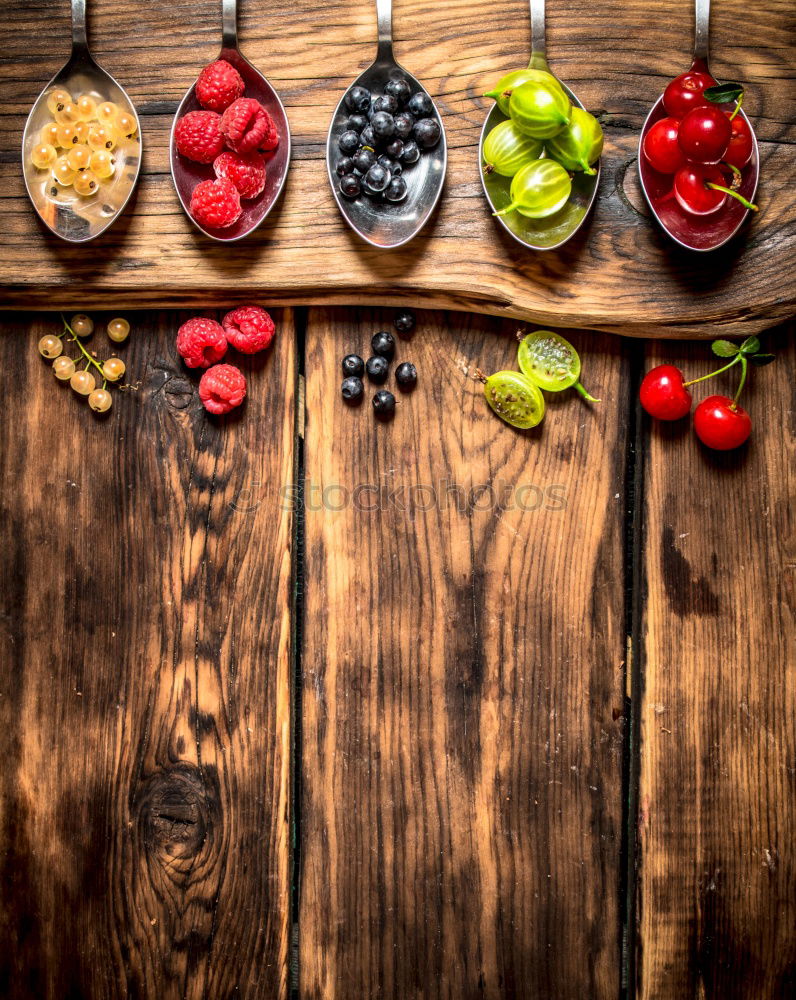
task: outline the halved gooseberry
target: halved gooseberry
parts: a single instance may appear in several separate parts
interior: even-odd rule
[[[522,373],[513,371],[501,371],[487,377],[484,386],[484,394],[491,409],[508,424],[520,429],[526,429],[534,427],[540,423],[545,414],[545,401],[538,387]]]

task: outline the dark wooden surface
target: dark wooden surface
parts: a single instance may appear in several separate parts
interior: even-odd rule
[[[796,965],[793,441],[793,340],[781,332],[768,344],[783,356],[756,376],[746,401],[756,425],[751,445],[733,457],[712,458],[681,428],[662,433],[635,418],[635,382],[642,367],[665,358],[702,372],[712,363],[706,345],[648,345],[577,333],[586,382],[604,401],[592,409],[570,394],[552,402],[541,429],[517,434],[492,419],[465,368],[512,366],[511,325],[445,313],[419,314],[418,334],[400,350],[419,364],[421,383],[388,428],[337,403],[339,356],[366,343],[389,313],[316,310],[279,319],[280,339],[265,359],[250,364],[250,397],[239,419],[207,419],[172,349],[179,314],[141,314],[124,356],[138,392],[117,395],[109,419],[97,420],[45,369],[34,343],[56,320],[20,316],[2,323],[0,366],[5,378],[0,532],[0,995],[11,1000],[232,998],[330,998],[555,998],[559,1000],[784,1000],[792,995]],[[506,497],[523,484],[550,490],[541,509],[509,509]],[[304,518],[291,517],[294,454],[305,489]],[[304,366],[307,419],[294,425],[296,369]],[[456,488],[495,486],[501,506],[476,489],[473,511]],[[399,487],[443,485],[445,505]],[[298,685],[291,691],[292,630],[299,633]],[[376,495],[355,485],[380,485],[385,510],[367,511]]]
[[[643,684],[639,834],[639,994],[640,998],[699,997],[733,1000],[796,996],[796,520],[794,342],[782,337],[780,362],[758,373],[746,400],[760,427],[748,449],[719,459],[703,452],[690,436],[649,434],[645,478],[645,597],[640,650]],[[655,344],[648,360],[673,359],[692,371],[703,364],[703,351]]]
[[[139,391],[117,396],[107,419],[98,421],[70,389],[56,382],[34,350],[37,336],[54,328],[54,318],[5,326],[0,344],[8,413],[2,428],[2,579],[0,723],[0,995],[6,998],[191,998],[287,995],[290,924],[290,673],[291,513],[281,509],[279,489],[292,476],[295,361],[292,321],[281,315],[279,340],[267,359],[249,364],[251,388],[244,418],[226,423],[208,420],[172,349],[178,316],[138,317],[129,346],[121,351]]]
[[[27,201],[18,160],[24,120],[39,91],[68,57],[68,5],[47,0],[7,0],[0,30],[0,281],[0,305],[39,308],[61,305],[150,305],[226,302],[266,287],[270,302],[402,302],[532,318],[543,325],[597,328],[639,335],[710,337],[718,330],[742,334],[792,316],[796,299],[794,240],[796,201],[791,175],[796,100],[789,82],[794,73],[794,27],[790,0],[753,4],[740,0],[715,0],[712,21],[712,68],[718,77],[748,83],[747,107],[762,143],[761,210],[741,239],[709,257],[678,252],[652,225],[638,188],[634,162],[643,118],[670,78],[689,67],[694,6],[682,0],[603,0],[598,6],[563,1],[547,5],[548,49],[552,67],[600,118],[607,136],[600,196],[592,220],[567,248],[552,254],[531,254],[502,233],[489,216],[480,185],[476,146],[489,102],[481,96],[505,71],[527,64],[530,38],[528,4],[522,0],[497,6],[489,0],[397,0],[394,11],[396,56],[429,88],[445,120],[450,149],[448,178],[440,210],[424,233],[402,251],[370,250],[348,231],[333,202],[324,167],[325,137],[333,109],[343,90],[375,55],[375,5],[341,0],[264,5],[241,0],[240,31],[243,52],[267,74],[284,99],[294,142],[293,162],[283,202],[257,234],[235,247],[219,246],[198,235],[180,209],[168,169],[168,136],[178,101],[220,45],[220,4],[215,0],[172,5],[141,0],[95,0],[89,5],[92,51],[128,90],[141,115],[145,142],[143,178],[128,212],[109,233],[89,249],[68,247],[44,232]]]

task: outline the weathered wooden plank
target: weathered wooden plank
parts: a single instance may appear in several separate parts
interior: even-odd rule
[[[35,351],[36,337],[57,327],[57,316],[7,321],[0,342],[7,414],[0,435],[2,472],[0,666],[0,895],[0,993],[11,1000],[120,997],[195,998],[243,996],[273,999],[287,996],[290,876],[290,674],[291,512],[281,507],[280,486],[290,482],[293,461],[294,337],[290,313],[279,318],[279,338],[269,356],[244,362],[251,384],[245,410],[235,419],[208,418],[173,349],[177,315],[138,316],[124,357],[140,391],[118,394],[107,420],[96,420],[70,389],[56,383]]]
[[[690,5],[674,0],[656,3],[653,15],[642,0],[604,0],[598,7],[559,1],[547,9],[549,52],[553,67],[602,119],[607,139],[601,194],[593,220],[577,240],[556,254],[530,254],[505,236],[489,216],[478,178],[477,143],[488,102],[480,96],[503,71],[527,62],[529,39],[527,3],[498,5],[485,0],[403,0],[395,5],[396,53],[438,99],[450,142],[449,175],[440,211],[425,233],[403,251],[381,253],[359,243],[339,217],[325,175],[324,144],[331,113],[342,90],[374,56],[375,5],[299,0],[286,7],[241,2],[241,40],[246,54],[269,75],[285,100],[296,145],[284,202],[258,234],[237,247],[215,245],[197,235],[181,211],[168,174],[168,135],[176,103],[220,45],[220,6],[216,0],[164,5],[141,0],[98,0],[91,4],[91,36],[96,55],[128,88],[142,116],[145,138],[144,172],[132,209],[95,248],[69,248],[42,232],[24,194],[17,153],[26,115],[41,87],[67,56],[68,8],[41,1],[8,0],[0,33],[5,60],[0,72],[0,283],[6,285],[3,303],[48,308],[52,302],[105,305],[111,292],[116,303],[171,304],[225,302],[265,286],[272,302],[395,303],[401,301],[533,318],[545,324],[607,329],[628,333],[701,336],[766,327],[794,313],[794,192],[789,180],[796,108],[790,80],[794,40],[788,0],[753,5],[737,0],[715,3],[712,24],[713,69],[720,78],[743,79],[750,85],[746,103],[763,141],[762,209],[741,241],[709,257],[677,253],[645,217],[632,163],[643,118],[669,78],[688,66],[693,17]]]
[[[685,426],[646,431],[644,582],[646,588],[641,651],[644,680],[641,743],[638,995],[645,1000],[742,1000],[793,996],[796,989],[796,787],[795,589],[796,545],[794,458],[794,342],[783,335],[777,339],[781,357],[774,365],[756,372],[745,402],[757,427],[746,449],[722,457],[704,451]],[[706,346],[653,345],[648,363],[672,360],[695,374],[712,364]],[[697,397],[734,388],[735,380],[727,377],[727,383],[695,393]]]
[[[420,314],[417,334],[399,353],[419,366],[419,384],[390,425],[377,425],[368,403],[360,410],[346,409],[336,392],[340,357],[349,350],[365,351],[372,333],[391,320],[388,312],[346,312],[310,311],[306,352],[306,554],[302,702],[303,770],[299,969],[301,995],[307,998],[557,997],[561,1000],[616,997],[620,971],[620,869],[624,635],[622,533],[626,422],[616,417],[627,406],[627,364],[618,341],[578,335],[588,381],[604,402],[591,410],[576,397],[552,399],[544,426],[529,434],[514,432],[489,413],[478,385],[463,373],[467,365],[494,370],[515,364],[510,325],[446,314]]]

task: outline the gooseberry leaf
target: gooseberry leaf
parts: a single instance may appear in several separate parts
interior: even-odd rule
[[[733,357],[739,353],[739,347],[726,340],[720,339],[712,342],[712,347],[713,353],[719,357]]]
[[[759,353],[758,354],[752,355],[749,360],[757,366],[764,366],[771,363],[775,360],[775,354]]]
[[[749,336],[741,345],[740,350],[742,354],[751,355],[758,353],[761,347],[759,339],[754,336]]]
[[[713,103],[721,104],[740,100],[744,89],[742,84],[735,82],[731,82],[708,88],[704,92],[704,97]]]

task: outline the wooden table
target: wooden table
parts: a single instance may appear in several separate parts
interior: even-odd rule
[[[467,369],[511,366],[513,324],[450,313],[420,313],[416,336],[399,349],[418,364],[420,383],[388,427],[337,399],[338,359],[390,322],[391,312],[311,309],[280,313],[273,351],[246,364],[251,390],[243,413],[224,422],[207,418],[172,345],[182,314],[141,313],[123,357],[139,390],[117,396],[108,419],[99,420],[39,362],[34,340],[55,326],[53,316],[6,318],[0,343],[6,419],[2,422],[0,769],[0,994],[11,999],[175,998],[320,998],[783,998],[792,994],[796,949],[796,741],[793,337],[768,338],[780,360],[756,373],[746,401],[757,426],[749,447],[724,457],[702,451],[686,427],[654,428],[636,410],[636,385],[642,368],[666,358],[696,373],[710,364],[707,345],[633,341],[599,334],[574,334],[588,385],[604,402],[590,408],[573,395],[553,401],[539,431],[517,434],[493,419]]]
[[[90,5],[93,51],[131,92],[145,125],[145,173],[132,208],[102,242],[80,251],[57,244],[36,225],[23,191],[16,151],[29,104],[67,55],[67,5],[10,0],[0,30],[0,284],[0,334],[4,413],[0,434],[0,990],[2,1000],[477,1000],[780,1000],[796,992],[796,525],[794,521],[794,337],[781,323],[795,312],[792,39],[786,0],[714,2],[713,69],[722,78],[745,74],[762,150],[761,212],[743,239],[710,259],[676,255],[645,217],[632,165],[641,121],[668,78],[687,66],[692,17],[689,2],[549,3],[548,50],[554,67],[601,119],[607,138],[601,196],[583,240],[554,255],[528,255],[502,237],[484,210],[474,159],[487,82],[528,57],[527,7],[473,0],[396,0],[396,53],[430,88],[446,120],[452,157],[444,201],[431,227],[405,251],[381,255],[358,246],[336,214],[323,172],[324,134],[338,93],[372,56],[372,3],[241,4],[241,45],[284,95],[296,147],[285,200],[260,233],[233,251],[203,242],[181,213],[167,172],[167,135],[178,99],[219,45],[219,4],[97,0]],[[635,402],[642,371],[664,359],[701,374],[712,363],[708,343],[634,340],[595,331],[700,339],[767,329],[776,364],[756,372],[744,399],[756,424],[750,445],[728,456],[705,452],[685,425],[652,427]],[[173,346],[184,312],[253,298],[277,309],[278,337],[270,352],[244,362],[250,392],[244,409],[226,421],[207,417]],[[535,432],[515,433],[490,415],[472,371],[514,367],[516,321],[517,316],[571,331],[599,406],[564,393]],[[128,314],[135,330],[121,351],[133,385],[101,420],[52,377],[34,349],[40,335],[58,330],[57,307]],[[399,349],[421,372],[390,426],[339,402],[339,359],[390,324],[397,303],[424,306],[414,338]]]

